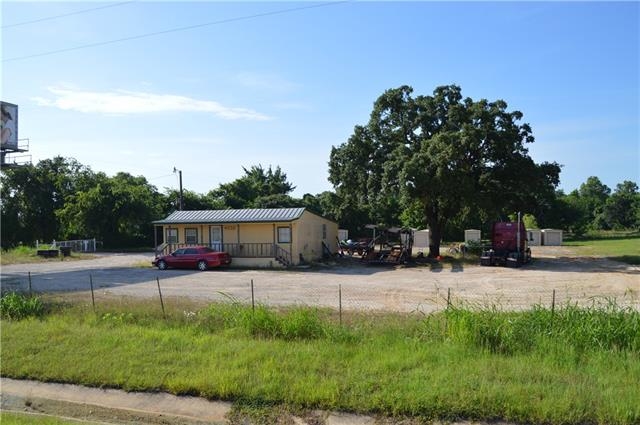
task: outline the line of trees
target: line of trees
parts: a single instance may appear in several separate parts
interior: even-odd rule
[[[143,177],[122,172],[110,177],[101,172],[95,172],[71,158],[55,157],[21,168],[3,169],[0,178],[1,200],[1,242],[4,249],[21,244],[33,244],[36,240],[43,241],[95,238],[102,242],[105,248],[118,248],[151,246],[153,242],[153,228],[151,222],[162,218],[177,209],[179,193],[174,189],[166,189],[162,193]],[[279,167],[265,169],[259,165],[244,170],[244,176],[203,194],[187,190],[182,195],[185,210],[240,208],[304,207],[338,222],[354,236],[370,236],[364,226],[369,223],[391,226],[416,226],[415,210],[395,210],[382,217],[368,205],[356,204],[353,196],[327,191],[316,195],[306,194],[301,198],[294,198],[290,194],[295,188]],[[545,199],[546,203],[535,207],[534,212],[524,215],[528,227],[559,228],[577,235],[596,230],[640,229],[640,194],[636,182],[622,181],[613,191],[593,175],[577,189],[568,194],[558,190]],[[445,240],[461,240],[464,229],[481,227],[495,219],[508,218],[509,210],[505,210],[503,217],[480,218],[467,206],[449,218],[443,234]]]
[[[414,96],[410,86],[387,90],[376,100],[368,124],[355,126],[353,134],[345,143],[332,149],[329,161],[329,180],[336,190],[295,198],[290,195],[295,188],[280,167],[265,169],[260,165],[243,168],[244,176],[202,194],[187,190],[183,194],[183,208],[189,210],[245,208],[305,207],[338,223],[355,237],[368,235],[365,224],[427,228],[432,231],[430,255],[439,255],[440,240],[461,240],[465,228],[487,228],[491,222],[508,218],[515,210],[524,213],[529,226],[563,229],[579,236],[590,230],[640,229],[640,196],[636,182],[624,181],[612,191],[596,177],[592,177],[569,195],[557,190],[561,167],[556,163],[534,163],[525,145],[534,142],[531,127],[520,121],[524,115],[518,111],[508,111],[506,102],[463,98],[460,86],[438,86],[430,96]],[[163,218],[177,208],[179,193],[171,188],[160,191],[143,177],[121,172],[111,177],[101,172],[95,172],[71,158],[57,157],[19,168],[3,169],[0,177],[2,234],[1,243],[3,248],[40,241],[93,238],[100,240],[105,248],[141,247],[153,244],[152,221]]]
[[[640,230],[640,194],[638,184],[628,180],[618,184],[613,191],[595,176],[591,176],[579,188],[567,194],[561,191],[557,192],[553,204],[548,208],[545,219],[558,227],[569,231],[579,237],[587,232],[603,230]]]
[[[103,243],[104,248],[120,248],[150,246],[153,242],[153,228],[152,221],[160,219],[177,209],[179,194],[174,188],[161,192],[143,177],[120,172],[111,177],[102,172],[95,172],[72,158],[55,157],[32,165],[16,168],[3,169],[0,178],[2,235],[1,240],[2,248],[9,248],[21,244],[32,245],[36,240],[43,241],[95,238]],[[295,186],[288,182],[286,174],[278,167],[265,169],[260,165],[244,169],[245,175],[232,182],[223,184],[203,195],[189,190],[183,191],[183,209],[188,210],[239,208],[263,208],[305,206],[317,210],[322,203],[323,195],[316,197],[308,194],[302,199],[295,199],[289,195]]]

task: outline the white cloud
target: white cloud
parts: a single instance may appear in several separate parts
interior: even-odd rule
[[[220,118],[230,120],[242,119],[247,120],[262,121],[271,119],[270,117],[250,109],[242,108],[228,107],[214,101],[199,100],[183,96],[137,92],[118,90],[110,92],[94,92],[58,86],[48,88],[49,92],[54,95],[53,99],[38,97],[31,99],[41,106],[50,106],[65,110],[69,110],[87,113],[120,114],[136,114],[166,112],[204,112],[211,113]]]

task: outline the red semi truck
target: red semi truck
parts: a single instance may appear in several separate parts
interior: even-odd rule
[[[518,267],[531,261],[531,251],[528,246],[527,233],[523,222],[497,222],[493,224],[491,235],[491,246],[483,249],[480,259],[480,264],[484,266],[503,265],[509,267]]]

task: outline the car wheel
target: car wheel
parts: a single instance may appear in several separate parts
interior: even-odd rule
[[[159,270],[166,270],[167,268],[167,264],[164,260],[160,260],[159,262],[158,260],[157,266]]]
[[[197,264],[197,268],[202,271],[204,271],[208,269],[208,266],[206,261],[204,260],[200,260]]]

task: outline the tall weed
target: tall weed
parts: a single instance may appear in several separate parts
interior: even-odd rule
[[[249,336],[267,338],[277,338],[286,340],[313,339],[322,337],[327,331],[328,323],[322,320],[317,309],[309,308],[295,308],[280,312],[263,305],[258,305],[254,308],[236,302],[214,304],[198,312],[199,326],[209,331],[234,330]]]
[[[560,346],[580,350],[627,350],[640,352],[640,312],[619,306],[615,300],[594,300],[591,306],[583,307],[568,303],[554,310],[538,306],[527,312],[502,312],[494,306],[477,310],[462,308],[452,308],[445,312],[446,322],[446,337],[451,340],[486,349],[493,353],[509,354],[522,353],[549,348],[551,346]]]
[[[41,316],[44,312],[44,306],[39,297],[26,295],[15,292],[10,292],[0,297],[0,316],[2,319],[19,320],[29,317],[36,317]]]

